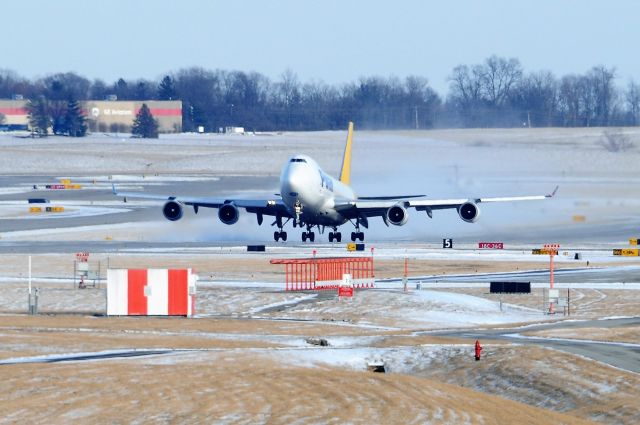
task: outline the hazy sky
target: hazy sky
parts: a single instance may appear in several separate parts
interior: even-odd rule
[[[99,78],[111,83],[117,79],[158,78],[169,72],[190,66],[260,72],[276,80],[287,67],[296,73],[301,81],[318,80],[333,84],[357,80],[361,76],[420,75],[428,78],[434,88],[442,94],[446,94],[448,76],[455,65],[479,63],[492,54],[519,58],[526,71],[552,70],[557,76],[572,72],[582,73],[595,65],[615,66],[618,71],[618,84],[625,85],[631,77],[640,81],[640,0],[537,0],[533,1],[501,0],[420,1],[416,0],[227,0],[18,0],[2,2],[0,31],[0,68],[13,70],[30,79],[57,72],[73,71],[91,79]]]

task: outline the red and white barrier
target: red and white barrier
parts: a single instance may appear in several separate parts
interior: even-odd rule
[[[151,315],[164,316],[169,315],[190,316],[194,314],[197,275],[193,274],[191,269],[109,269],[107,276],[107,315]]]

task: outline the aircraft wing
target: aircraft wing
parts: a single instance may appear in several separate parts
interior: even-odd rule
[[[406,208],[414,208],[419,211],[426,211],[431,217],[431,211],[441,209],[457,209],[463,205],[469,203],[510,202],[542,200],[553,197],[559,188],[557,186],[552,193],[545,195],[502,197],[468,198],[438,199],[392,199],[386,200],[385,197],[361,199],[336,204],[335,208],[342,214],[351,219],[366,217],[384,216],[388,209],[396,205],[400,205]]]
[[[196,213],[199,207],[216,209],[226,204],[232,203],[239,208],[243,208],[248,212],[258,214],[273,216],[279,215],[284,218],[292,218],[281,199],[241,199],[219,198],[193,197],[172,196],[134,192],[120,192],[116,190],[115,185],[111,186],[114,195],[124,198],[125,202],[129,199],[148,199],[162,201],[174,201],[180,204],[194,207]]]

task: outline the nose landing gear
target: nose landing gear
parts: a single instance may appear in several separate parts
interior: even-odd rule
[[[307,239],[311,242],[314,242],[315,240],[315,234],[312,230],[312,227],[314,226],[308,225],[306,226],[307,230],[306,232],[302,232],[302,241],[306,243]]]

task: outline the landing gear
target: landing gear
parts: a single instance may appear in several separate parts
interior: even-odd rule
[[[287,239],[287,234],[285,231],[279,230],[281,231],[275,231],[274,234],[274,240],[277,242],[280,238],[282,241],[286,241]]]
[[[315,234],[312,230],[314,226],[306,224],[307,231],[306,232],[302,232],[302,241],[306,243],[307,239],[311,242],[315,242]],[[320,230],[320,227],[317,228]]]
[[[341,242],[341,233],[336,231],[337,232],[330,232],[329,235],[329,242],[338,242],[338,243]]]
[[[368,228],[368,222],[365,217],[359,217],[354,224],[353,220],[352,223],[355,227],[355,232],[351,232],[351,241],[354,242],[357,240],[364,241],[364,233],[360,231],[360,224],[362,223],[365,228]]]
[[[275,220],[272,224],[272,226],[277,225],[277,226],[279,230],[274,232],[274,239],[277,243],[281,238],[282,242],[287,240],[287,234],[283,229],[285,223],[282,222],[282,217],[278,215],[277,215]]]

